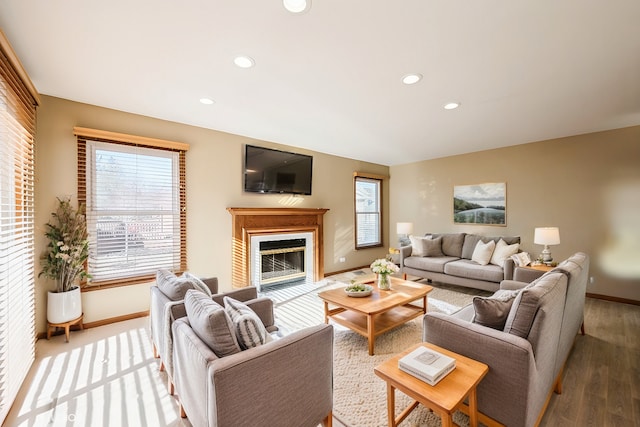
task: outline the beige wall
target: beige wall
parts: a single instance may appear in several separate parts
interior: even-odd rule
[[[70,195],[75,201],[77,180],[76,141],[71,128],[78,126],[184,142],[191,146],[187,156],[187,213],[188,269],[200,276],[218,276],[223,289],[229,289],[231,280],[231,215],[227,212],[226,207],[284,207],[329,208],[329,212],[325,215],[324,254],[326,273],[366,265],[376,258],[384,255],[384,248],[355,251],[353,229],[353,172],[358,171],[388,175],[388,167],[279,145],[230,134],[151,118],[74,102],[44,95],[38,111],[36,150],[36,255],[42,254],[45,248],[43,229],[55,204],[56,197]],[[245,143],[289,150],[314,155],[313,195],[298,197],[244,193],[242,187],[243,147]],[[148,310],[149,293],[148,284],[82,293],[85,322],[93,322]],[[43,279],[36,279],[36,328],[40,333],[46,328],[46,292],[54,285]],[[384,200],[388,200],[388,184],[384,184]],[[339,263],[339,257],[346,257],[346,263]]]
[[[395,235],[395,222],[414,222],[414,235],[429,232],[464,232],[488,235],[521,235],[523,249],[537,256],[543,247],[533,244],[534,228],[540,226],[556,226],[560,228],[561,244],[550,248],[555,260],[561,260],[578,251],[584,251],[592,256],[591,274],[595,283],[589,285],[588,292],[640,301],[640,126],[539,142],[391,167],[390,192],[390,232]],[[507,185],[507,227],[461,225],[454,225],[452,221],[452,186],[505,181]]]

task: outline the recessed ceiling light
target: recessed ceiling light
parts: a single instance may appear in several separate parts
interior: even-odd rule
[[[251,57],[247,56],[238,56],[234,58],[234,62],[238,67],[243,68],[250,68],[254,66],[255,62]]]
[[[294,13],[302,13],[310,9],[311,5],[311,0],[283,0],[283,5],[289,12]]]
[[[201,98],[200,101],[201,103],[206,105],[210,105],[214,104],[215,101],[209,98]]]
[[[414,84],[418,82],[422,79],[422,75],[417,73],[415,74],[408,74],[402,77],[402,82],[405,84],[410,85]]]
[[[458,108],[461,104],[457,102],[451,102],[444,105],[444,109],[451,110]]]

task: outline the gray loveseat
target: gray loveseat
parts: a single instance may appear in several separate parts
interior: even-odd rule
[[[583,253],[577,253],[553,270],[545,273],[530,284],[513,281],[503,281],[495,298],[474,298],[474,302],[451,315],[439,313],[427,313],[423,319],[423,340],[487,364],[490,371],[478,386],[478,406],[480,413],[480,422],[488,417],[510,427],[528,427],[538,425],[554,389],[558,393],[562,391],[561,385],[563,368],[582,323],[589,264],[589,257]],[[488,320],[482,309],[488,303],[493,306],[508,302],[503,298],[496,297],[514,291],[518,292],[505,312],[508,316],[502,320],[504,327],[497,329],[478,323],[479,319]]]
[[[408,274],[444,283],[491,291],[496,291],[499,287],[502,280],[512,279],[515,265],[511,258],[507,258],[502,265],[487,264],[481,265],[471,259],[478,242],[481,241],[486,243],[492,240],[496,243],[501,239],[509,245],[520,243],[520,237],[487,237],[474,234],[460,233],[436,234],[429,233],[424,236],[441,241],[441,254],[437,256],[416,256],[411,245],[400,247],[400,263],[401,273]]]

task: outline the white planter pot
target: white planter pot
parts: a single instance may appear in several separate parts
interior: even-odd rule
[[[49,323],[54,324],[64,323],[76,319],[81,316],[82,312],[81,293],[79,287],[76,287],[70,291],[59,293],[48,291],[47,314],[47,319]]]

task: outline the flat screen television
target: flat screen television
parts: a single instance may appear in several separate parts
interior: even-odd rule
[[[246,144],[245,149],[244,191],[249,192],[311,195],[312,185],[312,168],[313,160],[312,156],[254,146]]]

